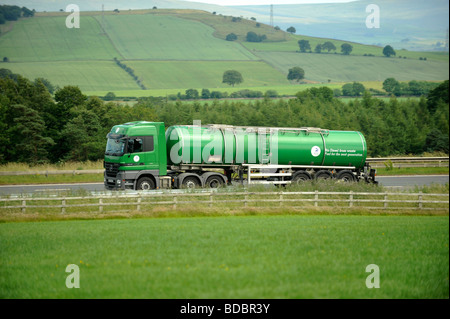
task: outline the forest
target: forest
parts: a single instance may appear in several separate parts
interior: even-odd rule
[[[194,120],[201,120],[202,124],[223,124],[245,126],[291,127],[318,127],[331,130],[356,130],[362,132],[367,139],[369,157],[411,154],[418,155],[424,152],[440,151],[449,154],[449,80],[443,82],[420,98],[398,98],[394,95],[388,99],[375,98],[366,90],[360,98],[344,101],[334,97],[333,91],[327,87],[311,88],[297,93],[295,98],[287,99],[267,97],[251,101],[227,100],[168,101],[164,98],[141,98],[132,106],[111,101],[105,101],[96,96],[88,97],[76,86],[66,86],[50,93],[51,84],[45,79],[30,80],[3,68],[0,73],[0,163],[23,162],[33,165],[47,162],[56,163],[103,159],[107,134],[113,125],[140,120],[165,122],[166,127],[176,124],[192,124]]]

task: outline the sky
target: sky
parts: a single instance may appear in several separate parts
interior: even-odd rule
[[[195,2],[199,2],[213,4],[225,6],[248,5],[254,5],[287,4],[293,4],[316,3],[332,3],[351,2],[355,0],[189,0]],[[184,0],[182,1],[188,1]]]

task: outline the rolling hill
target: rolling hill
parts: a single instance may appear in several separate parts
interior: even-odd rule
[[[57,86],[77,85],[88,94],[103,95],[110,90],[119,96],[130,95],[138,96],[159,94],[175,90],[182,91],[189,88],[232,89],[221,81],[223,72],[234,68],[243,74],[244,83],[233,89],[285,87],[291,88],[295,92],[302,87],[286,80],[289,67],[300,66],[306,70],[305,83],[336,83],[358,81],[381,81],[390,76],[402,81],[415,80],[427,80],[436,81],[448,79],[448,54],[436,52],[426,52],[398,51],[397,57],[387,58],[382,56],[382,47],[352,43],[354,50],[350,56],[340,55],[340,45],[345,41],[331,40],[338,48],[336,52],[318,54],[312,53],[298,53],[298,39],[308,39],[313,47],[318,43],[323,43],[326,39],[292,35],[256,21],[213,14],[204,11],[172,9],[157,9],[114,12],[81,12],[80,29],[69,29],[65,27],[66,12],[39,13],[33,18],[22,19],[9,26],[9,31],[0,35],[0,57],[7,57],[9,62],[0,64],[0,68],[6,68],[30,78],[45,77]],[[246,42],[245,37],[248,31],[266,35],[267,40],[259,43]],[[115,63],[115,59],[132,70],[149,91],[142,91],[137,82],[122,68]],[[226,41],[225,36],[230,33],[235,33],[239,41]]]

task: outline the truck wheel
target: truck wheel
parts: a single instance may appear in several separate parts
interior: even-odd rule
[[[222,178],[218,176],[212,176],[208,178],[206,182],[206,186],[210,188],[218,188],[222,186],[223,184],[224,183]]]
[[[136,187],[137,190],[151,190],[156,188],[154,181],[150,178],[148,177],[143,177],[138,180]]]
[[[304,172],[300,172],[302,173],[298,173],[293,177],[292,182],[294,184],[299,184],[305,181],[311,180],[311,177],[308,173]]]
[[[183,180],[182,184],[182,188],[187,189],[194,189],[200,187],[200,184],[197,178],[193,177],[187,177]]]
[[[342,171],[338,173],[337,178],[339,180],[346,182],[351,182],[355,181],[355,178],[352,172],[350,171]]]
[[[327,170],[319,170],[315,175],[315,179],[318,180],[331,179],[333,177],[331,173]]]

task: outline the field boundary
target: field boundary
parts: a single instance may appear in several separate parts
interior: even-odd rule
[[[206,192],[173,193],[138,192],[134,194],[118,194],[77,197],[62,196],[58,197],[20,197],[0,199],[0,209],[24,213],[39,213],[43,208],[46,213],[53,208],[53,212],[63,214],[72,212],[81,213],[109,213],[154,210],[156,206],[176,210],[185,205],[192,207],[214,208],[218,205],[220,209],[275,208],[341,208],[350,209],[354,208],[374,210],[430,210],[449,211],[449,194],[431,194],[420,192],[416,193],[362,192],[321,192],[317,191],[311,192],[237,192],[223,193],[214,191]],[[127,207],[127,210],[120,210],[121,207]]]

